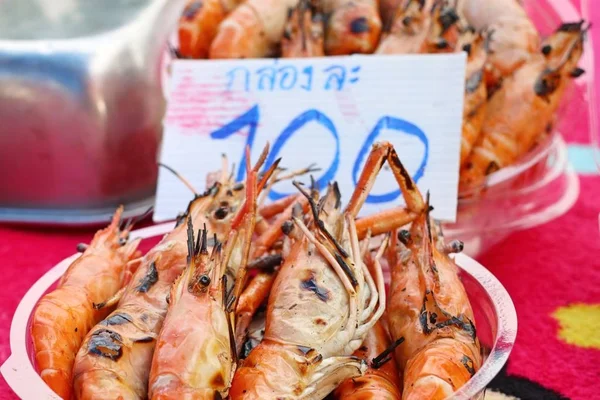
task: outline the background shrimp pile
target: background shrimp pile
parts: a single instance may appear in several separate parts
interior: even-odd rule
[[[552,37],[543,40],[517,0],[199,0],[190,0],[179,24],[179,57],[222,59],[274,57],[311,57],[356,54],[389,54],[466,52],[468,56],[466,76],[460,163],[460,189],[463,195],[471,189],[480,187],[489,175],[518,161],[536,147],[549,143],[557,111],[572,78],[577,78],[585,72],[576,66],[582,54],[586,28],[583,21],[562,24]]]
[[[430,217],[430,196],[424,199],[390,142],[374,143],[356,187],[344,208],[337,182],[330,182],[322,193],[316,186],[293,181],[299,193],[263,206],[264,197],[275,183],[308,173],[310,169],[284,174],[277,161],[259,173],[268,155],[268,144],[253,168],[248,148],[245,182],[234,182],[225,159],[220,173],[209,177],[212,183],[204,193],[197,193],[184,178],[180,179],[195,193],[187,208],[163,239],[142,256],[137,250],[139,240],[130,240],[131,223],[121,224],[119,208],[110,226],[98,232],[89,245],[78,247],[82,254],[69,268],[56,288],[39,301],[32,317],[31,330],[36,366],[45,383],[64,399],[322,399],[328,396],[343,399],[445,399],[468,382],[484,363],[470,302],[450,254],[462,251],[462,242],[444,243],[440,229]],[[404,196],[406,205],[356,219],[377,177],[387,162]],[[382,262],[392,271],[389,288],[384,285]]]

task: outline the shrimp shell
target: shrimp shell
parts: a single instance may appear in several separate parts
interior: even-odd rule
[[[362,375],[366,368],[364,362],[351,354],[360,347],[368,332],[377,322],[384,311],[385,291],[379,258],[385,247],[386,240],[375,258],[375,278],[363,263],[354,220],[385,161],[389,162],[395,177],[405,194],[411,181],[390,143],[376,143],[367,160],[359,181],[346,209],[342,213],[340,195],[336,184],[329,185],[326,193],[320,201],[316,187],[310,194],[298,184],[296,186],[309,201],[313,215],[309,229],[298,216],[292,217],[298,234],[278,273],[269,296],[264,339],[239,366],[234,378],[230,392],[231,399],[261,399],[294,398],[321,399],[335,389],[340,381]],[[409,208],[415,202],[408,196],[406,202]]]
[[[465,93],[465,97],[463,111],[463,121],[461,141],[460,166],[464,166],[469,155],[481,132],[483,126],[487,104],[487,97],[488,93],[485,81],[485,68],[487,60],[487,55],[485,49],[485,39],[482,34],[470,35],[469,33],[465,33],[459,44],[458,48],[467,51],[468,55],[466,72]],[[465,38],[467,35],[472,37]]]
[[[401,8],[399,6],[390,22],[390,28],[383,34],[380,42],[374,54],[405,54],[420,53],[427,38],[428,32],[431,22],[429,13],[432,5],[432,0],[427,2],[420,0],[408,0],[406,4]]]
[[[485,29],[493,34],[489,50],[489,62],[496,72],[494,80],[488,83],[488,87],[495,86],[499,78],[508,76],[530,60],[531,55],[537,52],[540,46],[540,35],[518,0],[455,0],[457,12],[466,19],[471,26],[478,30]]]
[[[178,31],[179,43],[179,53],[182,57],[198,59],[207,58],[209,53],[210,46],[218,30],[219,25],[226,17],[242,0],[189,0],[187,5],[180,19]]]
[[[233,11],[220,25],[217,33],[211,45],[209,57],[213,59],[246,58],[258,58],[275,55],[284,32],[288,11],[296,6],[299,0],[247,0]]]
[[[401,231],[397,237],[405,249],[400,254],[395,263],[390,259],[392,277],[388,307],[389,330],[394,340],[405,338],[405,342],[396,348],[396,359],[400,367],[404,372],[404,386],[403,399],[419,399],[423,398],[442,399],[462,386],[480,367],[482,362],[480,346],[476,334],[473,312],[467,294],[458,275],[458,268],[448,256],[438,250],[439,245],[433,237],[429,215],[429,200],[426,209],[412,225],[410,231]]]
[[[328,55],[345,55],[357,53],[369,54],[374,52],[379,42],[382,26],[381,19],[379,13],[377,0],[323,0],[323,6],[325,13],[329,14],[325,43],[325,50]]]
[[[142,263],[119,302],[118,308],[107,318],[90,331],[77,355],[74,368],[74,383],[76,397],[82,399],[116,398],[139,399],[147,397],[149,375],[156,340],[167,312],[167,298],[172,284],[185,268],[188,253],[186,225],[182,223],[188,216],[196,226],[206,224],[211,231],[217,234],[217,240],[222,241],[230,234],[231,226],[236,224],[236,216],[244,214],[240,211],[246,207],[244,188],[249,189],[248,185],[234,183],[232,179],[223,178],[203,194],[191,201],[185,214],[179,219],[176,227],[157,245],[144,256]],[[240,263],[243,258],[241,251],[234,249],[225,274],[237,277]],[[265,174],[264,180],[268,180],[279,162],[275,162]],[[260,168],[268,151],[267,145],[255,168]],[[261,179],[260,189],[265,185]],[[247,161],[250,158],[247,149]],[[239,210],[235,214],[231,210]]]
[[[134,262],[127,265],[133,258],[140,256],[136,250],[140,240],[135,240],[128,243],[129,227],[121,232],[119,225],[123,210],[121,206],[113,216],[112,223],[106,228],[97,232],[90,244],[80,257],[71,264],[63,276],[57,288],[43,297],[36,306],[32,316],[31,333],[36,363],[42,379],[52,390],[64,399],[70,399],[72,391],[72,372],[75,356],[85,336],[92,327],[110,312],[110,308],[98,308],[97,305],[106,302],[117,293],[130,277],[133,268],[138,264]]]
[[[534,56],[511,76],[505,79],[502,86],[492,97],[487,106],[481,134],[463,168],[460,177],[461,189],[480,184],[487,175],[511,164],[531,149],[540,135],[551,128],[555,113],[561,102],[564,93],[573,78],[584,72],[576,66],[583,52],[583,42],[586,32],[582,22],[563,24],[545,43],[541,52]]]
[[[319,8],[313,5],[310,0],[300,0],[296,8],[289,14],[281,43],[281,54],[283,58],[319,57],[324,55],[324,18],[322,13]]]

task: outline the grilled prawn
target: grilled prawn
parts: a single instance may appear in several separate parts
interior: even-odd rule
[[[546,40],[541,52],[535,55],[509,78],[505,79],[502,86],[492,97],[487,106],[481,134],[465,164],[461,172],[460,180],[461,188],[467,188],[481,183],[487,175],[511,164],[530,149],[535,143],[537,138],[550,128],[556,111],[572,78],[580,76],[584,71],[576,66],[583,52],[583,44],[586,31],[582,22],[566,23],[560,26],[556,32]]]
[[[235,369],[237,359],[232,315],[227,311],[228,304],[227,277],[225,273],[230,254],[239,239],[243,239],[241,247],[242,259],[240,263],[243,269],[247,263],[250,249],[250,243],[256,219],[256,172],[248,169],[250,174],[247,182],[248,192],[245,201],[246,206],[242,208],[231,225],[232,231],[222,253],[221,245],[215,235],[212,251],[208,251],[208,233],[206,228],[198,232],[198,239],[194,242],[194,231],[191,220],[188,216],[188,267],[171,288],[167,315],[158,339],[153,358],[149,381],[149,399],[176,399],[185,398],[204,399],[225,398]]]
[[[210,46],[217,32],[219,25],[226,17],[243,0],[189,0],[187,5],[180,19],[178,31],[179,45],[179,52],[182,57],[198,59],[208,57]]]
[[[487,0],[483,2],[479,0],[454,0],[458,12],[469,24],[478,30],[486,30],[493,33],[490,43],[489,52],[489,61],[493,74],[485,75],[492,78],[488,83],[489,87],[497,85],[499,79],[509,76],[520,67],[529,61],[531,55],[538,51],[540,44],[540,38],[538,32],[518,0]]]
[[[173,230],[142,258],[141,264],[119,301],[117,309],[88,333],[76,358],[74,368],[74,385],[76,397],[80,399],[113,399],[117,398],[138,399],[147,397],[149,373],[157,336],[162,326],[167,310],[167,296],[174,281],[185,269],[188,252],[185,218],[190,218],[195,226],[206,225],[209,230],[217,235],[217,240],[223,243],[229,235],[236,213],[241,213],[240,208],[246,207],[244,189],[250,190],[248,185],[232,182],[224,168],[221,179],[203,194],[193,199]],[[232,249],[231,259],[225,273],[231,283],[237,278],[242,257],[241,249]],[[275,168],[275,163],[265,175],[258,186],[262,188]],[[266,156],[266,148],[255,168],[260,168]]]
[[[257,58],[275,55],[284,32],[288,11],[296,6],[299,0],[246,0],[223,20],[211,45],[209,55],[210,59],[249,58]]]
[[[290,12],[288,18],[281,43],[281,54],[283,58],[317,57],[324,56],[324,18],[320,8],[309,0],[300,0],[294,10]]]
[[[454,8],[449,6],[447,0],[436,0],[433,4],[431,15],[429,30],[425,39],[421,46],[420,53],[432,53],[451,52],[455,50],[459,36],[459,29],[458,25],[459,17]]]
[[[390,332],[394,341],[404,337],[404,343],[396,348],[396,359],[404,374],[404,386],[403,399],[445,399],[465,384],[480,367],[482,361],[479,342],[476,336],[473,312],[464,287],[458,276],[458,268],[438,244],[439,239],[433,237],[429,215],[429,200],[426,206],[409,231],[403,230],[397,235],[403,249],[388,261],[391,271],[390,297],[387,310]],[[423,204],[422,197],[415,186],[412,196]]]
[[[382,36],[381,40],[375,52],[377,54],[399,54],[420,53],[424,43],[427,38],[429,28],[431,24],[430,15],[432,0],[407,0],[406,4],[402,5],[399,4],[389,23],[390,26]]]
[[[345,55],[357,53],[369,54],[373,53],[378,44],[382,28],[382,24],[379,12],[377,0],[319,0],[322,2],[324,11],[329,16],[327,24],[325,43],[325,50],[328,55]]]
[[[397,12],[391,26],[390,32],[384,35],[376,51],[379,54],[433,53],[449,52],[455,49],[459,34],[457,23],[459,18],[454,9],[448,5],[445,0],[432,0],[428,2],[421,0],[409,0],[405,7]]]
[[[318,193],[309,193],[298,184],[299,189],[308,199],[312,212],[310,228],[298,217],[292,217],[297,236],[276,278],[269,296],[264,339],[239,366],[234,378],[230,392],[231,399],[322,398],[332,391],[344,379],[362,375],[366,368],[365,363],[352,355],[361,345],[367,333],[379,319],[385,308],[385,291],[381,269],[376,257],[375,280],[362,262],[354,220],[385,160],[389,158],[392,169],[404,192],[407,174],[390,143],[377,143],[368,159],[356,189],[345,211],[341,210],[340,194],[335,183],[330,185],[324,197],[317,203]],[[411,214],[406,214],[403,219],[399,217],[396,221],[399,227],[410,221]],[[412,204],[411,199],[407,199],[407,204]]]
[[[71,264],[61,279],[57,288],[43,297],[37,305],[32,316],[31,329],[35,359],[42,379],[52,390],[64,399],[70,399],[72,391],[72,372],[75,356],[85,336],[91,328],[110,312],[110,308],[99,309],[97,305],[105,302],[115,295],[130,278],[138,264],[133,258],[140,255],[136,250],[140,240],[128,241],[130,225],[121,230],[119,226],[123,210],[121,206],[114,215],[111,224],[105,229],[98,231],[81,256]]]
[[[487,97],[488,93],[485,81],[485,67],[487,60],[486,46],[485,42],[489,35],[477,34],[470,31],[465,31],[461,36],[458,49],[462,51],[466,51],[468,55],[466,71],[465,93],[463,111],[463,120],[461,142],[460,165],[464,165],[469,155],[481,132],[487,105]]]

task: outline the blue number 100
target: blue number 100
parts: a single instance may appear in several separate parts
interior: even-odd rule
[[[335,152],[333,160],[327,169],[317,181],[318,187],[323,187],[334,178],[339,166],[340,148],[339,136],[335,126],[329,117],[317,110],[311,109],[294,118],[275,140],[273,147],[265,163],[265,168],[269,167],[276,159],[283,147],[294,134],[309,122],[314,121],[326,128],[335,139]],[[416,125],[398,118],[386,116],[380,119],[364,141],[354,162],[352,173],[353,183],[356,185],[360,167],[371,147],[383,129],[389,129],[415,137],[423,144],[425,149],[422,161],[413,178],[416,184],[422,178],[429,158],[429,144],[425,133]],[[255,106],[229,123],[211,133],[211,138],[221,140],[226,139],[245,127],[249,128],[245,146],[253,147],[260,118],[259,106]],[[400,189],[381,195],[369,195],[366,200],[367,203],[380,203],[392,201],[401,195]],[[245,175],[245,151],[242,150],[242,154],[236,177],[237,182],[243,180]],[[270,200],[276,200],[289,195],[271,190],[269,196]]]

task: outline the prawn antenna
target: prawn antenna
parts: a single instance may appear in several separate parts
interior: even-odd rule
[[[341,208],[341,192],[338,185],[337,181],[334,181],[332,185],[333,192],[336,200],[335,208],[337,209]]]
[[[378,369],[386,363],[391,360],[391,353],[401,344],[405,341],[404,337],[400,337],[400,338],[389,345],[384,351],[374,358],[372,359],[371,364],[372,369]]]
[[[189,216],[187,219],[187,235],[188,257],[188,264],[191,263],[192,259],[193,259],[195,246],[194,245],[194,230],[192,222],[192,220]]]
[[[199,196],[199,193],[187,179],[180,174],[174,169],[167,165],[159,162],[158,165],[166,169],[170,172],[182,182],[195,196]]]
[[[293,185],[306,197],[309,203],[314,218],[314,222],[318,228],[321,233],[334,245],[339,254],[345,258],[349,258],[349,255],[341,245],[340,245],[326,228],[323,222],[319,219],[318,214],[318,207],[311,195],[303,188],[299,182],[293,180]],[[356,281],[354,276],[350,277],[351,281],[355,282]]]
[[[280,176],[278,176],[275,180],[274,178],[274,183],[277,183],[286,180],[309,173],[321,171],[322,170],[319,166],[318,168],[316,162],[311,164],[305,168],[295,171],[293,171],[286,175]],[[279,171],[283,172],[287,170],[284,168],[279,168]]]
[[[223,295],[222,302],[223,300],[223,306],[227,315],[226,315],[229,337],[230,347],[232,355],[233,362],[237,364],[238,360],[237,347],[235,340],[235,336],[232,321],[232,317],[231,312],[229,308],[229,303],[227,300],[227,282],[228,280],[226,275],[223,275],[221,279],[222,286],[221,290]]]
[[[138,223],[143,220],[148,216],[150,215],[153,210],[154,206],[150,206],[148,209],[141,214],[136,217],[133,217],[127,220],[123,229],[121,230],[125,231],[129,231]]]
[[[426,207],[425,214],[427,226],[428,235],[430,243],[433,243],[433,239],[431,229],[430,213],[433,209],[430,205],[430,194],[429,189],[426,194]]]
[[[311,185],[310,184],[311,191],[315,191],[318,192],[319,190],[317,183],[317,181],[315,180],[313,175],[311,173],[310,177]]]
[[[204,224],[204,228],[202,232],[202,238],[200,242],[199,251],[202,254],[207,254],[207,231],[206,224]],[[217,245],[215,242],[215,246]]]

